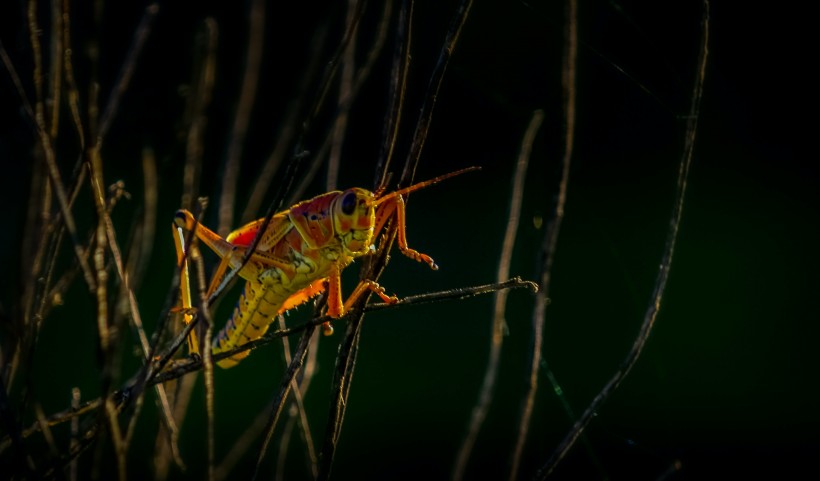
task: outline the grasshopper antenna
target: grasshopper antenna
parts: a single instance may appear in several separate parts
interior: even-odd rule
[[[473,166],[462,169],[452,172],[424,181],[418,183],[405,188],[394,191],[382,197],[378,197],[373,203],[373,205],[377,205],[399,196],[424,188],[455,176],[474,171],[480,170],[481,166]]]

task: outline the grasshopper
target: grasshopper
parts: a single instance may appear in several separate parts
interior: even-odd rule
[[[236,273],[246,281],[245,288],[225,326],[212,340],[212,353],[217,354],[261,337],[278,315],[292,309],[327,290],[327,316],[336,319],[342,317],[362,294],[371,291],[388,303],[395,303],[399,298],[387,294],[379,284],[370,280],[361,281],[346,301],[342,300],[340,273],[357,258],[374,251],[376,238],[391,217],[396,217],[398,247],[404,255],[437,270],[438,266],[431,257],[408,247],[406,236],[404,195],[475,168],[468,168],[440,176],[385,195],[358,188],[329,192],[299,203],[273,216],[243,268],[242,261],[265,219],[258,219],[243,226],[223,238],[198,222],[188,210],[178,210],[174,219],[178,262],[183,262],[184,240],[183,230],[193,231],[197,237],[219,256],[221,260],[208,290],[208,298],[219,285],[228,268],[240,270]],[[251,352],[247,350],[216,363],[223,368],[234,367]],[[183,272],[181,286],[183,307],[191,307],[187,273]],[[199,354],[198,343],[193,335],[188,339],[189,353]],[[331,336],[333,329],[329,322],[322,325],[324,334]],[[186,324],[193,318],[188,314],[184,315]]]

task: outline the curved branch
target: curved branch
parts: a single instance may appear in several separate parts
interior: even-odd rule
[[[674,207],[670,218],[665,247],[656,280],[654,290],[645,314],[643,323],[630,351],[619,368],[590,404],[547,461],[537,472],[534,479],[542,480],[548,477],[573,446],[586,427],[604,403],[628,374],[638,359],[650,335],[659,311],[668,278],[683,209],[687,180],[692,159],[708,52],[709,26],[709,1],[705,0],[702,21],[702,36],[697,75],[692,95],[692,103],[688,117],[684,150],[680,161]]]

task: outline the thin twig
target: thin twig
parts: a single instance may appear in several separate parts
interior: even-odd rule
[[[364,309],[370,296],[369,292],[357,300],[351,307],[347,314],[349,319],[344,339],[338,350],[331,392],[331,404],[329,410],[326,430],[322,448],[317,479],[321,481],[325,481],[329,479],[347,406],[348,397],[358,351],[362,321],[365,313]],[[385,268],[388,260],[388,255],[397,235],[396,223],[392,223],[385,232],[377,250],[374,254],[368,257],[360,272],[360,279],[378,280]]]
[[[196,187],[202,163],[204,132],[208,120],[205,112],[210,102],[215,78],[216,62],[217,30],[216,22],[211,18],[205,18],[197,35],[196,48],[197,60],[192,82],[195,86],[186,106],[186,122],[188,126],[188,133],[186,137],[186,158],[184,167],[181,206],[186,209],[193,209],[196,195]],[[171,459],[180,467],[185,467],[178,453],[177,438],[178,432],[169,432],[167,437],[158,436],[155,449],[154,464],[155,479],[162,480],[167,478]],[[179,430],[186,416],[196,378],[190,377],[182,380],[176,387],[173,403],[173,418]],[[196,328],[199,323],[192,319],[186,335],[177,337],[170,348],[160,356],[160,366],[168,362],[187,339],[187,333]],[[183,273],[179,269],[175,276],[181,283]],[[187,248],[182,255],[187,258]],[[199,217],[203,216],[200,209]],[[192,239],[186,239],[186,244]],[[181,322],[174,325],[181,326]],[[178,328],[173,331],[178,333]]]
[[[536,297],[536,304],[532,315],[533,334],[530,369],[527,391],[522,402],[522,410],[515,447],[513,451],[508,481],[513,481],[518,478],[521,460],[528,433],[538,386],[538,374],[541,363],[541,353],[543,341],[543,330],[551,280],[551,273],[558,237],[564,214],[574,139],[576,112],[575,107],[576,103],[577,27],[577,0],[567,0],[565,7],[565,22],[562,78],[564,127],[563,157],[558,194],[552,218],[546,229],[540,254],[542,263],[539,267],[541,284],[541,288]]]
[[[230,133],[222,180],[222,188],[219,200],[217,233],[224,238],[231,230],[233,222],[237,183],[239,175],[239,167],[249,123],[251,111],[255,102],[260,72],[265,32],[265,0],[251,0],[248,12],[248,34],[247,55],[239,99]]]
[[[292,381],[293,400],[291,409],[289,414],[293,420],[298,420],[298,424],[305,444],[306,457],[309,471],[314,479],[317,477],[318,471],[317,457],[315,451],[309,423],[303,400],[303,395],[298,378]],[[286,430],[281,438],[281,442],[279,459],[284,459],[287,452],[287,447],[289,443],[289,439],[292,429]],[[288,337],[282,337],[284,359],[287,364],[292,363],[292,357],[290,351],[290,343]],[[280,329],[286,327],[284,316],[280,314],[278,317],[278,322]],[[283,464],[277,464],[277,470],[283,469]],[[315,347],[315,342],[313,345],[308,347],[309,351],[311,347]],[[305,361],[306,367],[309,359]],[[303,380],[305,370],[303,369]]]
[[[110,249],[116,270],[129,304],[132,324],[137,334],[144,358],[147,363],[153,350],[145,333],[136,300],[128,274],[124,268],[121,254],[113,225],[107,209],[104,209],[100,223],[103,227],[107,242],[102,244]],[[171,436],[171,440],[175,440],[178,432],[171,410],[167,395],[164,386],[156,386],[157,402],[162,415],[162,419]],[[98,187],[102,177],[100,160],[95,165],[95,171],[99,171],[92,176],[92,184]],[[172,451],[177,447],[172,443]],[[122,449],[127,450],[127,443]]]
[[[70,432],[71,436],[70,439],[69,450],[73,450],[78,446],[79,418],[76,416],[71,419]],[[71,409],[75,410],[79,409],[80,404],[81,392],[79,388],[75,387],[72,390]],[[77,475],[78,463],[77,459],[73,459],[69,466],[69,480],[74,481],[78,480]]]
[[[5,383],[0,383],[0,421],[6,429],[9,434],[4,438],[0,448],[3,446],[10,446],[15,450],[11,457],[16,464],[16,472],[25,472],[28,478],[33,477],[35,470],[35,466],[26,452],[24,440],[27,431],[21,431],[18,418],[12,410],[9,402],[8,395]],[[39,428],[43,427],[39,422],[34,423]]]
[[[352,103],[352,90],[353,76],[356,69],[355,60],[356,37],[352,37],[343,54],[342,61],[342,68],[338,87],[337,114],[332,127],[332,138],[327,166],[326,187],[327,191],[331,191],[336,187],[342,151],[346,134],[348,119]],[[355,19],[355,8],[356,0],[348,0],[346,22],[349,26]]]
[[[302,132],[301,137],[303,137],[313,121],[317,116],[325,100],[337,72],[339,64],[348,45],[354,37],[358,29],[359,21],[361,20],[367,0],[357,0],[356,7],[352,21],[348,23],[343,37],[332,57],[325,67],[322,80],[320,83],[319,93],[315,98],[309,112],[308,117],[302,125]],[[296,152],[301,151],[301,138],[297,143]]]
[[[101,404],[102,400],[98,398],[85,403],[76,407],[72,406],[65,410],[51,415],[46,418],[48,426],[52,427],[74,419],[84,414],[97,410]],[[40,432],[41,427],[38,422],[34,422],[27,428],[19,432],[22,440],[37,432]],[[13,430],[11,434],[7,434],[0,442],[0,454],[10,447],[14,441]]]
[[[206,324],[205,334],[203,340],[201,361],[204,373],[205,394],[207,421],[207,481],[214,481],[215,477],[215,412],[214,361],[211,348],[213,329],[213,320],[211,316],[209,301],[207,297],[204,265],[201,255],[197,254],[193,256],[197,274],[197,281],[200,303],[200,311]],[[195,253],[197,247],[193,246]]]
[[[375,190],[380,191],[387,187],[386,182],[392,159],[402,115],[410,63],[410,58],[409,54],[412,41],[413,0],[403,0],[399,14],[396,38],[396,44],[394,48],[389,91],[389,108],[385,115],[384,129],[382,134],[383,140],[376,167]]]
[[[311,336],[314,334],[315,326],[310,326],[305,329],[292,360],[285,374],[281,380],[279,389],[271,404],[269,421],[266,426],[265,433],[265,437],[259,451],[252,480],[257,479],[261,465],[277,422],[280,415],[286,399],[291,390],[294,377],[302,365],[305,358],[310,341]]]
[[[280,124],[280,128],[276,135],[277,142],[275,148],[269,155],[251,190],[251,194],[241,218],[243,224],[248,222],[257,217],[265,197],[269,193],[272,180],[282,162],[290,150],[291,145],[299,130],[297,126],[301,125],[299,121],[299,116],[303,110],[308,94],[308,85],[311,85],[319,69],[321,55],[311,56],[303,77],[304,81],[298,83],[299,88],[293,95]],[[317,51],[324,42],[327,32],[327,28],[323,27],[314,34],[310,50]]]
[[[347,406],[347,398],[354,368],[359,339],[364,312],[360,309],[352,313],[348,323],[345,337],[339,348],[334,375],[330,410],[325,437],[321,453],[318,475],[316,479],[320,481],[325,481],[329,479]]]
[[[115,355],[116,343],[114,337],[117,331],[109,324],[110,320],[108,300],[108,273],[106,267],[105,253],[108,246],[108,241],[105,220],[107,216],[105,198],[102,186],[102,161],[97,150],[93,150],[91,154],[91,181],[94,201],[97,209],[98,219],[95,235],[94,263],[97,274],[96,296],[97,306],[97,322],[99,345],[102,356],[102,363],[100,379],[101,389],[105,399],[101,407],[100,415],[107,424],[117,462],[119,481],[125,481],[127,472],[126,463],[126,447],[124,443],[124,438],[120,429],[117,410],[113,399],[107,395],[112,386],[115,369],[114,365],[117,356]]]
[[[536,293],[539,288],[535,283],[516,277],[502,283],[490,284],[441,291],[406,297],[393,304],[375,303],[365,306],[363,312],[369,312],[409,305],[454,300],[464,300],[478,295],[489,294],[501,289],[527,288]],[[114,394],[120,409],[138,394],[140,386],[162,383],[202,369],[203,365],[201,359],[192,359],[188,358],[177,362],[167,369],[145,379],[143,384],[134,380],[128,381],[127,386]],[[289,336],[334,320],[328,316],[319,316],[299,326],[269,332],[258,339],[213,356],[213,362],[233,356],[241,352],[263,346],[285,336]],[[98,398],[83,404],[79,409],[72,408],[53,414],[47,418],[50,427],[69,421],[80,415],[93,411],[101,406],[102,400]],[[172,346],[166,349],[165,354],[170,359],[169,353],[185,343],[186,338],[194,324],[193,320],[175,340]],[[35,422],[32,426],[21,432],[21,437],[25,438],[40,430]],[[7,435],[0,442],[0,452],[9,447],[12,441],[11,436]],[[155,366],[165,366],[161,359]]]
[[[54,458],[59,457],[59,450],[58,448],[52,432],[47,422],[46,417],[42,409],[42,405],[37,401],[34,405],[34,409],[36,421],[41,425],[41,432],[43,433],[43,437],[49,450],[49,454]]]
[[[451,300],[462,300],[479,295],[492,293],[500,289],[527,288],[536,293],[538,288],[535,283],[516,277],[501,283],[491,284],[440,291],[402,298],[395,304],[378,303],[370,304],[364,308],[364,312],[369,312],[416,304],[421,304]],[[270,343],[281,337],[296,334],[311,326],[317,326],[326,322],[335,320],[327,316],[320,316],[313,319],[303,324],[289,328],[269,332],[260,338],[229,350],[214,355],[215,362],[235,355],[246,350],[253,349]],[[147,383],[149,385],[174,379],[190,372],[196,371],[202,368],[201,361],[194,359],[185,359],[175,363],[166,370],[158,374]]]
[[[286,205],[293,205],[304,199],[305,194],[313,182],[321,167],[324,163],[323,159],[327,156],[331,146],[333,138],[332,136],[326,136],[316,153],[311,155],[311,162],[307,171],[303,174],[300,182],[292,189],[286,200]]]
[[[40,142],[46,162],[48,174],[56,194],[65,224],[73,243],[74,251],[84,275],[85,280],[90,292],[94,292],[96,288],[93,274],[87,260],[83,255],[83,248],[78,235],[76,226],[62,182],[59,170],[56,164],[55,154],[42,117],[38,118],[32,109],[30,103],[25,95],[21,82],[1,42],[0,43],[0,56],[17,90],[24,108],[35,121],[34,128]]]
[[[458,453],[452,477],[453,481],[460,481],[463,477],[472,449],[491,405],[497,377],[504,335],[507,328],[505,315],[508,290],[496,291],[494,298],[494,310],[491,326],[491,337],[488,361],[478,399],[472,411],[471,421]],[[508,278],[523,199],[524,182],[534,141],[543,119],[543,111],[537,110],[533,114],[522,141],[512,181],[508,219],[498,265],[497,276],[498,283]]]
[[[239,462],[262,431],[269,416],[267,410],[261,410],[242,434],[237,438],[232,440],[230,450],[216,467],[214,477],[216,481],[223,481],[230,478],[232,469]]]
[[[47,131],[44,116],[43,94],[42,81],[42,46],[39,38],[41,33],[37,20],[37,0],[28,0],[27,17],[29,32],[29,37],[32,50],[33,62],[33,79],[35,95],[35,119],[44,131]]]
[[[564,457],[604,403],[628,374],[637,361],[650,335],[661,306],[661,302],[668,278],[683,209],[687,180],[692,160],[708,54],[709,32],[709,0],[703,0],[702,34],[697,72],[692,92],[691,105],[686,128],[684,149],[680,161],[674,206],[670,217],[665,246],[652,295],[639,332],[628,354],[612,377],[593,400],[544,465],[536,472],[535,479],[541,480],[547,478]]]
[[[186,159],[183,174],[183,192],[180,206],[185,209],[193,209],[195,200],[199,174],[202,168],[202,161],[204,150],[203,146],[207,121],[206,112],[211,100],[216,70],[216,53],[218,34],[217,24],[214,19],[209,17],[204,20],[200,31],[197,36],[197,48],[198,68],[195,72],[194,84],[196,86],[186,107],[189,125],[186,143]]]
[[[452,20],[443,45],[436,65],[430,79],[413,136],[410,149],[399,184],[401,186],[406,186],[412,183],[417,165],[426,140],[438,94],[444,78],[448,64],[458,41],[460,34],[465,23],[472,5],[472,0],[462,0]]]
[[[60,4],[60,0],[52,0],[51,5],[51,21],[52,25],[51,40],[51,49],[50,56],[51,74],[49,79],[50,85],[50,97],[48,101],[51,105],[51,112],[49,118],[50,129],[49,133],[52,138],[56,138],[59,130],[59,115],[61,102],[62,82],[62,76],[63,70],[62,66],[63,52],[62,19]]]
[[[85,150],[85,135],[81,119],[79,105],[79,94],[74,75],[74,70],[72,58],[70,27],[69,0],[63,0],[62,16],[63,18],[63,42],[65,46],[63,63],[65,70],[65,79],[67,90],[67,98],[72,117],[72,121],[75,127],[75,131],[78,137],[79,149],[81,152]],[[85,171],[81,170],[79,175],[83,176]],[[82,183],[78,181],[78,185]]]
[[[147,39],[160,8],[159,3],[155,2],[146,7],[141,20],[134,34],[131,46],[122,67],[119,72],[114,88],[110,93],[97,130],[97,138],[95,147],[98,151],[103,146],[103,141],[118,110],[121,97],[126,91],[132,78],[137,61]]]

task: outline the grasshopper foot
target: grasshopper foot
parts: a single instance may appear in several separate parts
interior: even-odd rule
[[[322,324],[322,332],[324,336],[329,336],[333,335],[334,331],[334,329],[330,323],[326,322]]]

